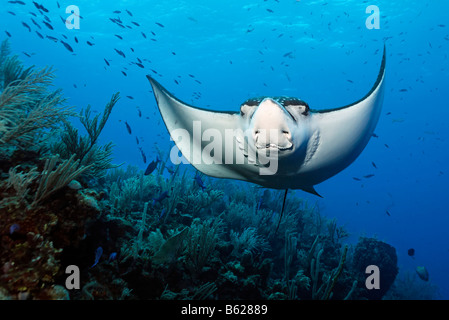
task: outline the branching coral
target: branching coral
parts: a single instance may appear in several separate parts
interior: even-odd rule
[[[7,184],[7,188],[13,187],[15,189],[17,197],[20,203],[28,204],[26,198],[30,191],[30,186],[33,181],[38,177],[38,173],[36,168],[34,167],[27,172],[17,172],[18,167],[10,168],[9,173]]]
[[[34,199],[30,207],[34,207],[54,193],[64,187],[70,182],[75,179],[85,171],[89,169],[89,166],[83,167],[85,166],[79,167],[79,160],[74,161],[75,155],[73,155],[67,160],[65,160],[55,169],[57,163],[59,159],[58,155],[46,160],[43,172],[42,172],[38,188],[35,193]]]
[[[186,252],[187,262],[187,268],[191,271],[193,276],[198,275],[203,269],[211,258],[218,242],[222,231],[222,221],[220,217],[213,219],[209,219],[202,222],[198,219],[196,219],[192,222],[187,240]]]
[[[16,146],[25,147],[32,145],[38,137],[38,133],[44,129],[54,128],[68,117],[73,114],[70,108],[61,105],[65,101],[62,97],[60,90],[50,93],[47,92],[47,88],[55,77],[51,68],[44,68],[36,71],[30,71],[23,80],[15,80],[5,87],[0,96],[0,145],[8,144],[12,144]]]
[[[271,249],[268,243],[265,238],[257,234],[257,229],[253,227],[248,227],[240,234],[231,230],[230,234],[231,242],[234,246],[233,255],[240,255],[245,250],[252,252],[256,252],[260,253],[272,250]]]
[[[92,118],[90,104],[86,109],[81,111],[80,116],[80,121],[88,134],[84,136],[80,136],[77,129],[68,121],[63,122],[65,129],[62,133],[60,142],[56,143],[52,146],[52,152],[61,156],[62,158],[67,159],[74,155],[79,162],[78,167],[90,165],[89,169],[84,172],[84,175],[90,177],[100,177],[104,175],[106,170],[115,167],[112,163],[112,151],[113,143],[108,143],[103,146],[98,146],[97,143],[99,136],[105,125],[111,113],[113,108],[119,99],[119,93],[115,93],[106,105],[101,120],[98,114]]]

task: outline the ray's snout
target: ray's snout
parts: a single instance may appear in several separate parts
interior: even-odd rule
[[[256,145],[257,149],[268,148],[288,149],[292,147],[291,137],[292,139],[291,131],[288,124],[289,120],[284,110],[275,102],[271,99],[267,98],[261,102],[254,114],[252,119],[253,123],[253,138]]]

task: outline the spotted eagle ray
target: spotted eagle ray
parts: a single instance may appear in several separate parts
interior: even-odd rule
[[[264,187],[285,190],[283,209],[288,189],[299,189],[320,196],[315,190],[314,186],[332,177],[350,165],[364,149],[371,137],[379,119],[383,101],[386,55],[385,46],[381,65],[376,82],[368,93],[361,99],[351,104],[341,107],[323,110],[312,110],[307,103],[297,98],[283,97],[266,97],[249,99],[242,104],[239,112],[229,111],[214,111],[191,106],[178,99],[148,75],[162,118],[172,138],[183,155],[197,170],[212,177],[236,179],[251,182]]]

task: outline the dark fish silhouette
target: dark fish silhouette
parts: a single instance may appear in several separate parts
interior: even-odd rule
[[[366,178],[370,178],[374,176],[374,174],[369,174],[362,177]]]
[[[5,30],[6,35],[9,37],[11,37],[11,34],[7,31]]]
[[[409,250],[408,248],[408,252],[407,250],[409,256],[413,257],[415,253],[415,249],[411,248]]]
[[[52,36],[48,36],[48,35],[45,37],[55,42],[56,42],[60,41],[56,38]]]
[[[166,27],[164,25],[158,22],[155,22],[155,24],[163,28]]]
[[[44,6],[33,1],[33,3],[38,10],[41,10],[47,13],[50,11],[44,7]]]
[[[158,164],[161,161],[158,156],[157,159],[152,161],[148,166],[145,171],[144,175],[148,175],[152,173],[156,168]]]
[[[67,43],[61,40],[60,41],[68,51],[73,52],[73,48]]]
[[[46,27],[50,29],[50,30],[54,30],[53,26],[49,23],[45,21],[42,21]]]
[[[31,31],[31,29],[29,25],[24,22],[22,22],[22,25],[27,28],[30,33]]]
[[[126,58],[125,54],[120,50],[119,50],[115,48],[114,49],[118,54],[124,58]]]
[[[104,58],[105,63],[109,66],[110,66],[110,63]]]
[[[129,124],[125,121],[126,128],[129,134],[132,134],[132,130]]]
[[[86,41],[86,42],[89,46],[93,46],[94,44],[89,41]]]

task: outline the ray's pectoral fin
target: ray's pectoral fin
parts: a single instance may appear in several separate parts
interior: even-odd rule
[[[169,132],[171,137],[183,155],[195,168],[204,173],[214,177],[247,180],[245,173],[245,168],[237,165],[233,165],[236,157],[244,157],[243,153],[237,155],[236,152],[243,152],[238,148],[227,148],[224,138],[234,130],[239,129],[239,121],[238,114],[234,112],[221,112],[211,111],[191,106],[179,100],[164,88],[155,80],[147,75],[147,77],[152,86],[162,118]]]
[[[376,81],[374,85],[367,95],[358,101],[349,105],[340,108],[318,111],[314,111],[312,115],[314,127],[319,134],[319,143],[312,157],[307,164],[306,175],[313,178],[309,179],[315,182],[311,185],[317,184],[331,177],[344,169],[348,166],[356,159],[366,146],[372,135],[379,119],[383,101],[385,72],[386,56],[385,46],[384,48],[383,57],[379,73]]]

